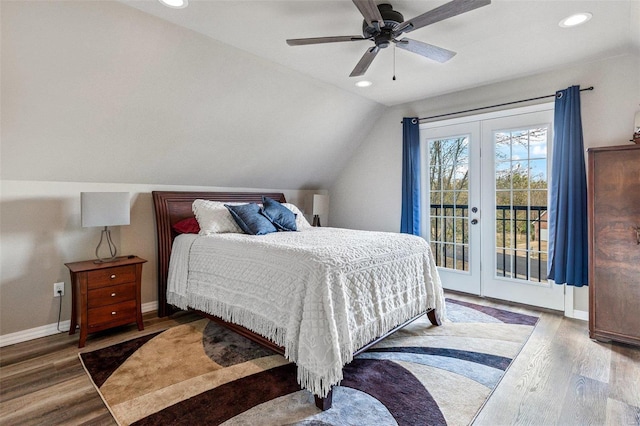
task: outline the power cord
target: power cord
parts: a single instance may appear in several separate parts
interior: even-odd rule
[[[57,293],[58,293],[59,303],[59,310],[58,317],[57,328],[58,332],[63,333],[70,331],[68,330],[66,331],[60,330],[61,311],[62,307],[62,291],[58,290]]]

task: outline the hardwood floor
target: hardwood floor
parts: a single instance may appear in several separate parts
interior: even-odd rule
[[[460,294],[447,294],[458,299],[540,316],[540,321],[520,354],[474,421],[476,425],[640,425],[640,348],[626,345],[594,342],[589,339],[587,322],[567,319],[558,314]],[[77,345],[78,335],[60,334],[0,348],[0,425],[67,424],[116,425],[114,421],[80,364],[78,353],[93,350],[193,320],[194,315],[183,313],[172,319],[160,319],[150,312],[144,316],[145,330],[140,333],[134,325],[89,335],[85,348],[78,350]]]
[[[640,348],[624,344],[595,342],[588,338],[588,322],[566,318],[556,313],[531,309],[540,315],[540,320],[528,341],[476,418],[474,424],[479,425],[640,425]],[[469,301],[517,311],[522,308],[524,313],[529,309],[517,307],[484,299],[479,302],[469,297]]]

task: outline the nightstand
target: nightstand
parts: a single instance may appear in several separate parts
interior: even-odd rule
[[[84,347],[88,333],[92,333],[114,327],[136,322],[139,330],[144,330],[141,311],[141,281],[142,265],[147,260],[134,256],[119,258],[111,262],[97,263],[93,260],[69,263],[64,264],[69,268],[71,276],[72,302],[71,322],[69,334],[74,335],[80,316],[80,329],[79,348]]]

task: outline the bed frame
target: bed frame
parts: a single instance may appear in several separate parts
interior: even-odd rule
[[[152,191],[155,212],[158,255],[157,261],[158,267],[158,317],[168,316],[179,310],[177,308],[167,303],[166,295],[169,263],[173,241],[177,235],[172,226],[181,220],[194,217],[192,206],[194,200],[201,199],[224,202],[250,202],[261,203],[263,195],[283,203],[286,202],[284,194],[280,193],[217,192]],[[284,349],[266,338],[238,325],[225,321],[221,318],[199,311],[193,310],[203,316],[279,354],[284,355]],[[429,310],[418,315],[399,325],[355,352],[354,356],[366,350],[388,336],[426,314],[433,325],[441,325],[436,317],[435,310]],[[332,390],[326,397],[322,398],[315,396],[316,406],[322,410],[331,409],[332,399]]]

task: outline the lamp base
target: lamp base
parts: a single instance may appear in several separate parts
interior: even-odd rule
[[[114,258],[102,259],[97,259],[92,262],[95,264],[99,264],[115,262],[120,260],[124,258],[125,257],[112,257]]]
[[[97,259],[93,262],[97,264],[100,263],[106,263],[113,262],[117,260],[117,251],[116,247],[111,238],[110,231],[106,225],[101,233],[100,240],[96,248],[95,253]],[[102,258],[99,253],[101,247],[104,241],[106,241],[106,245],[108,246],[110,257],[106,258]]]
[[[320,219],[319,215],[314,215],[313,217],[313,221],[312,226],[317,227],[321,227]]]

